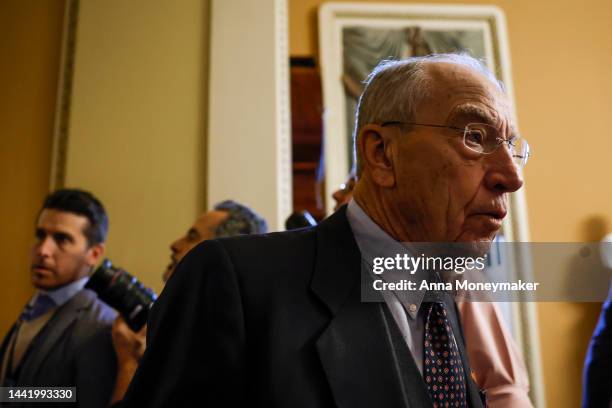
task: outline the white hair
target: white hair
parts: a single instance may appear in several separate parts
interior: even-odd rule
[[[425,72],[425,65],[429,63],[447,63],[464,66],[486,78],[497,87],[500,91],[504,92],[504,86],[485,65],[482,61],[463,53],[451,53],[447,54],[436,54],[399,60],[383,60],[377,65],[364,81],[365,87],[357,105],[355,127],[353,135],[358,176],[362,172],[362,160],[357,148],[357,138],[363,126],[373,123],[382,123],[388,121],[395,121],[410,122],[414,120],[418,108],[430,93],[432,80]]]

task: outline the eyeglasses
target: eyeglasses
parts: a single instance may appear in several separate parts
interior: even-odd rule
[[[482,154],[490,154],[503,144],[507,144],[514,161],[519,167],[523,167],[531,155],[529,145],[526,140],[519,137],[512,137],[508,139],[502,137],[498,129],[490,125],[482,123],[469,123],[463,128],[441,125],[415,123],[395,121],[388,121],[381,124],[382,127],[391,126],[400,126],[405,125],[422,126],[451,129],[463,133],[463,144],[470,150]]]

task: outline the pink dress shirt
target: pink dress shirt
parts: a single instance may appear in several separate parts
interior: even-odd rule
[[[522,356],[505,323],[502,315],[496,304],[491,302],[456,302],[461,316],[467,350],[471,366],[476,383],[481,389],[486,390],[488,407],[493,408],[519,407],[521,408],[533,406],[528,396],[529,388],[528,374]]]

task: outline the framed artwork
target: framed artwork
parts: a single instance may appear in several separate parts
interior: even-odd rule
[[[503,81],[510,100],[514,101],[508,41],[504,13],[495,6],[464,6],[367,3],[326,3],[319,8],[319,42],[324,112],[324,139],[325,196],[329,197],[346,179],[354,163],[353,142],[354,118],[357,100],[363,89],[363,80],[380,61],[439,53],[460,52],[469,54],[481,60]],[[544,391],[542,383],[537,317],[534,303],[500,303],[510,328],[526,359],[532,387],[532,399],[536,406],[544,406]],[[529,242],[529,236],[524,189],[511,195],[509,213],[504,224],[501,241],[516,242]],[[512,268],[506,272],[508,279],[525,279],[532,275],[530,255],[519,250],[505,255],[512,258]],[[328,199],[326,211],[331,212],[333,205]]]

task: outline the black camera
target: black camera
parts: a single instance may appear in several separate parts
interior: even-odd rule
[[[294,212],[287,218],[285,222],[285,226],[286,230],[290,230],[308,227],[315,226],[317,225],[317,222],[311,214],[307,211],[303,211],[301,212]]]
[[[150,309],[157,297],[154,291],[144,286],[140,281],[123,269],[114,266],[109,259],[105,259],[102,263],[91,276],[85,287],[96,292],[99,298],[106,303],[117,310],[123,317],[131,329],[136,332],[140,330],[147,321],[148,313]]]

